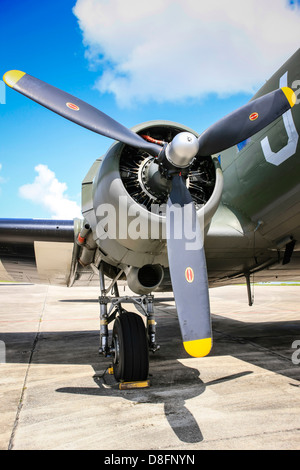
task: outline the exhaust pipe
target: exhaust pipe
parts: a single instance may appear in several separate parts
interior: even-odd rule
[[[94,241],[90,226],[87,222],[82,228],[76,240],[78,245],[82,247],[80,255],[78,260],[80,264],[84,267],[89,265],[93,262],[96,248],[97,246],[95,241]]]
[[[135,267],[131,267],[126,271],[125,271],[127,279],[128,286],[131,290],[137,294],[141,295],[150,293],[159,287],[164,277],[164,271],[162,266],[158,264],[154,265],[147,264],[140,268]]]

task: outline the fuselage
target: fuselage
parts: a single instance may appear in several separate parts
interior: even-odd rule
[[[290,86],[295,92],[297,99],[296,105],[266,128],[246,141],[223,152],[218,156],[224,176],[224,188],[221,203],[212,221],[206,240],[206,251],[210,280],[214,283],[226,283],[255,272],[256,278],[264,281],[285,279],[292,280],[298,278],[300,271],[299,247],[300,233],[300,179],[299,162],[300,152],[299,145],[300,123],[300,49],[273,75],[253,98],[254,99],[282,86]]]

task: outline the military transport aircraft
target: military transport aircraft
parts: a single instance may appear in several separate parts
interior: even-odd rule
[[[4,74],[4,81],[10,87],[63,117],[115,141],[104,156],[94,162],[82,183],[82,220],[0,220],[0,279],[72,285],[90,285],[94,278],[100,279],[100,354],[112,357],[114,374],[117,381],[138,381],[147,379],[149,364],[148,352],[157,350],[153,302],[155,292],[173,292],[185,349],[192,356],[200,357],[208,354],[212,346],[212,337],[208,286],[247,281],[249,303],[252,303],[250,278],[255,272],[256,280],[299,279],[300,269],[299,243],[300,237],[300,173],[299,154],[300,108],[297,104],[300,81],[300,48],[264,85],[249,102],[211,126],[200,135],[183,125],[166,121],[150,121],[129,130],[96,108],[24,72],[13,70]],[[120,297],[117,282],[124,278],[135,295]],[[146,328],[142,316],[127,311],[122,307],[131,301],[146,317]],[[113,320],[113,328],[111,338],[107,327]],[[105,286],[109,277],[110,287]]]

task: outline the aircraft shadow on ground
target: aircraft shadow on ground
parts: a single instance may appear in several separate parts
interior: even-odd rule
[[[155,380],[151,380],[151,387],[143,389],[125,390],[120,391],[113,378],[109,376],[96,373],[93,378],[98,387],[63,387],[55,391],[63,393],[104,396],[108,396],[127,399],[132,402],[140,404],[163,404],[165,417],[174,432],[180,441],[188,443],[194,443],[201,442],[203,438],[199,425],[192,414],[186,406],[186,401],[203,394],[208,386],[223,382],[237,379],[252,372],[248,371],[223,377],[213,381],[205,383],[200,379],[198,370],[184,365],[177,361],[172,368],[176,369],[176,374],[172,373],[172,379],[165,374],[163,384],[160,376],[159,385]]]
[[[119,391],[113,376],[108,375],[106,371],[112,359],[99,357],[97,353],[99,345],[99,331],[81,331],[26,333],[8,333],[1,335],[0,339],[6,343],[6,363],[58,364],[88,364],[94,368],[93,379],[96,387],[63,387],[55,390],[60,393],[121,397],[136,403],[147,404],[162,403],[166,419],[180,441],[188,443],[202,442],[203,438],[200,427],[186,405],[187,400],[200,396],[207,388],[215,384],[238,379],[253,372],[247,366],[243,372],[222,377],[207,383],[201,381],[199,370],[182,364],[178,359],[189,359],[182,346],[177,317],[170,316],[159,326],[158,339],[162,349],[150,357],[150,388]],[[293,339],[300,336],[300,322],[246,323],[213,315],[214,346],[209,356],[230,355],[250,364],[300,380],[299,366],[293,366],[291,359],[276,350],[279,340],[282,346],[284,336],[287,346],[291,346]],[[257,331],[265,331],[267,338],[262,341],[261,336],[257,336]]]

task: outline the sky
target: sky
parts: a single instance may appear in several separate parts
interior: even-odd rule
[[[181,123],[200,133],[217,120],[247,102],[264,83],[300,46],[300,0],[152,0],[148,3],[135,0],[0,0],[0,79],[7,70],[15,69],[23,71],[55,86],[95,106],[127,127],[151,120],[162,119]],[[33,102],[0,82],[0,218],[48,218],[69,219],[80,216],[81,182],[94,161],[106,152],[112,141],[68,121]]]

